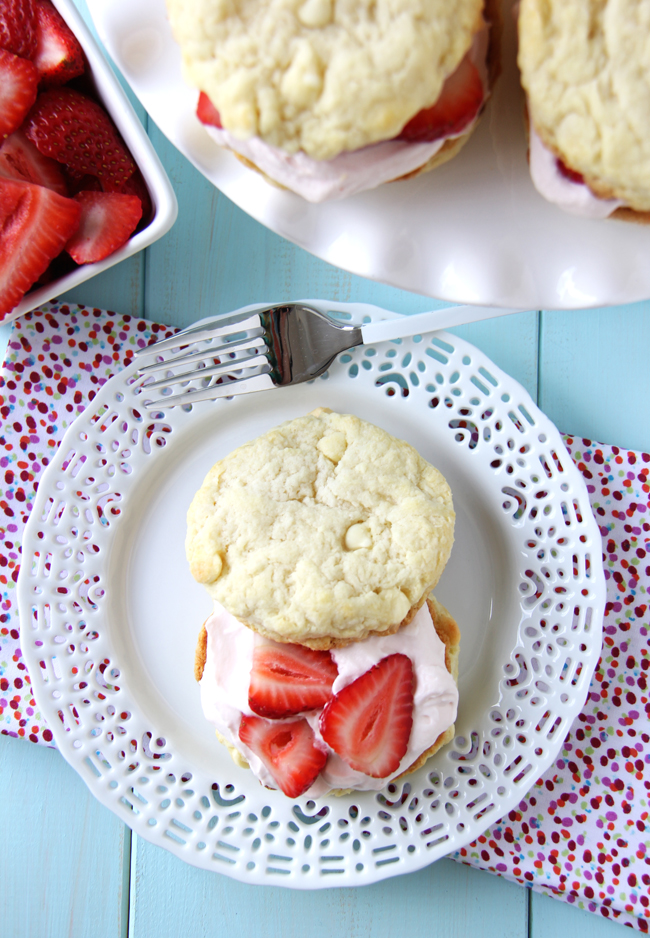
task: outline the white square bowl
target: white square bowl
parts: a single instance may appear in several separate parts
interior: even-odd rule
[[[178,209],[176,197],[163,167],[143,127],[119,82],[72,0],[51,0],[77,38],[84,52],[88,68],[87,75],[93,85],[96,96],[115,124],[142,175],[152,202],[152,216],[148,225],[133,235],[123,246],[102,261],[84,265],[26,294],[17,306],[2,318],[1,323],[9,322],[149,246],[169,230],[176,218]]]

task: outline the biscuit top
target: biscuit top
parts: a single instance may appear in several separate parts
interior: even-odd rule
[[[329,160],[345,150],[352,150],[396,136],[411,117],[437,100],[446,77],[456,69],[482,23],[483,0],[253,0],[166,0],[172,27],[182,51],[185,81],[205,92],[218,110],[224,127],[239,139],[255,136],[292,154],[300,150],[317,160]]]
[[[650,211],[650,0],[522,0],[519,17],[519,63],[533,124],[544,143],[573,169],[581,173],[592,190],[601,197],[620,199],[638,211]]]
[[[275,640],[301,643],[317,647],[333,647],[365,638],[368,634],[394,632],[413,609],[418,607],[438,581],[453,544],[454,515],[450,489],[442,475],[406,443],[354,416],[321,411],[290,421],[238,449],[213,466],[189,508],[186,550],[192,574],[223,607],[250,627]]]

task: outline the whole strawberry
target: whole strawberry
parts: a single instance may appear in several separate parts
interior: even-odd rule
[[[71,176],[79,178],[88,174],[98,177],[104,191],[119,191],[135,171],[135,163],[120,138],[116,128],[102,107],[84,94],[68,87],[50,89],[40,95],[27,117],[23,128],[27,136],[43,155],[53,158],[64,165]]]

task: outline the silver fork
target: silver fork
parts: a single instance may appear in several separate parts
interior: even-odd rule
[[[140,387],[140,393],[163,392],[179,384],[184,389],[180,392],[145,402],[149,407],[181,405],[301,383],[315,378],[324,373],[340,353],[355,347],[416,335],[450,326],[523,311],[474,306],[458,306],[356,326],[332,320],[323,310],[300,303],[289,303],[201,322],[138,352],[138,356],[154,355],[156,360],[140,368],[139,373],[146,378]],[[175,349],[183,351],[165,358],[160,354]],[[164,375],[151,383],[147,379],[158,371]]]

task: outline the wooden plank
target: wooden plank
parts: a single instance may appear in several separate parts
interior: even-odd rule
[[[130,832],[115,816],[96,801],[80,778],[56,750],[4,736],[0,740],[0,778],[4,779],[0,803],[0,829],[2,833],[2,874],[0,884],[1,934],[7,938],[122,938],[126,935],[126,892],[124,888],[124,860],[130,849]]]
[[[561,430],[604,443],[637,449],[650,449],[650,369],[648,365],[648,350],[650,346],[650,301],[626,306],[583,311],[542,313],[540,339],[540,399],[542,408]]]
[[[600,915],[570,905],[553,897],[531,892],[531,917],[530,938],[558,938],[558,936],[569,935],[573,938],[623,938],[622,925],[617,922],[604,918]]]
[[[217,935],[257,938],[337,938],[395,938],[398,934],[416,938],[452,935],[456,938],[494,938],[497,920],[499,938],[523,938],[526,934],[527,892],[519,887],[445,859],[422,871],[362,888],[299,892],[270,886],[261,888],[236,882],[221,875],[192,868],[168,853],[137,838],[137,870],[132,880],[130,938],[174,938],[185,933],[197,938]]]
[[[144,253],[139,253],[70,290],[61,295],[56,301],[61,302],[84,304],[96,308],[107,309],[122,314],[128,314],[134,316],[142,316],[144,305]]]

